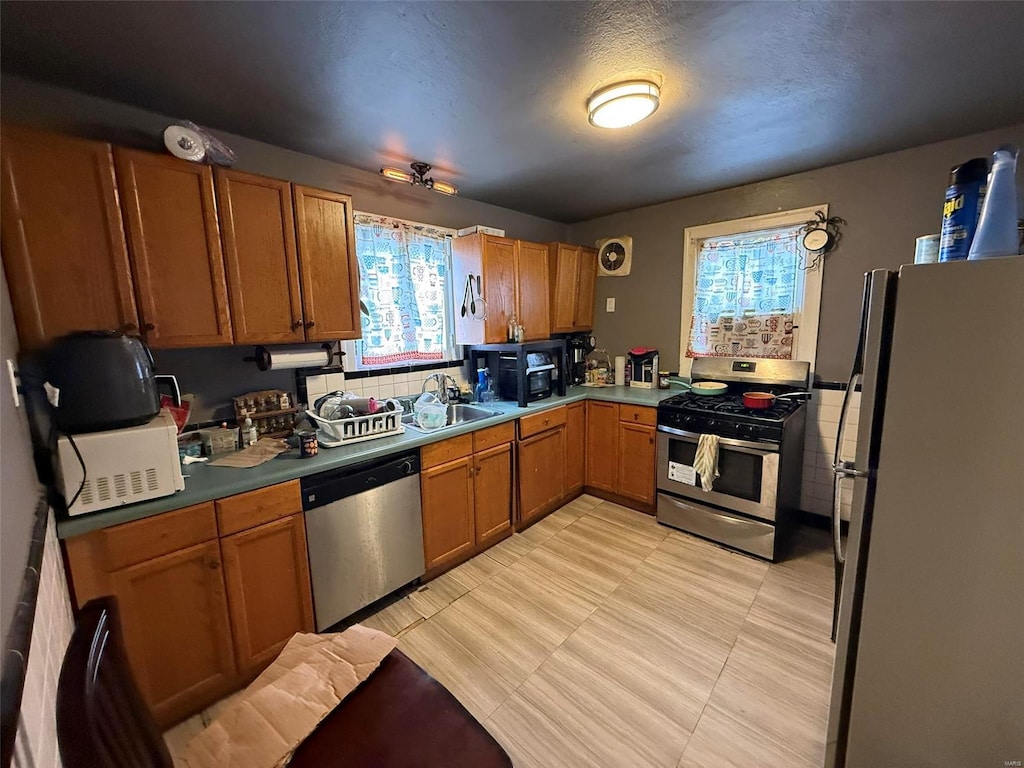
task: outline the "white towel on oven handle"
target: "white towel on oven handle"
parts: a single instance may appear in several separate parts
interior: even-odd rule
[[[719,477],[718,465],[719,445],[719,436],[708,434],[700,434],[695,456],[694,467],[700,476],[702,489],[706,492],[712,491],[714,480]]]

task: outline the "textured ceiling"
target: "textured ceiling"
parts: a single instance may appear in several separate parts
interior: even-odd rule
[[[0,30],[0,64],[11,71],[369,170],[417,159],[434,163],[436,176],[451,180],[469,197],[565,222],[777,176],[1024,121],[1024,2],[643,2],[75,3],[3,2]],[[618,132],[588,125],[584,103],[590,92],[626,73],[663,77],[662,106],[651,119]]]

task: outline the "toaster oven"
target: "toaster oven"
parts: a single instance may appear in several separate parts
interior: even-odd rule
[[[69,502],[68,514],[73,516],[170,495],[185,488],[177,445],[177,427],[169,411],[163,409],[147,423],[140,426],[60,437],[57,444],[58,461],[65,500]]]

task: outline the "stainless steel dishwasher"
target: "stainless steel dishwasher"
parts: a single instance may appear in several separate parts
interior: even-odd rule
[[[420,461],[417,451],[313,475],[300,480],[307,538],[317,631],[323,631],[362,608],[420,577],[425,571],[423,548],[420,488],[419,481]]]

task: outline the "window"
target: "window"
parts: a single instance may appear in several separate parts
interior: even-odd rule
[[[684,242],[684,269],[680,356],[680,374],[688,375],[694,358],[710,356],[751,357],[809,361],[814,370],[823,258],[805,250],[801,244],[803,226],[819,209],[827,216],[827,205],[685,229]]]
[[[357,370],[441,362],[461,359],[454,344],[451,308],[451,230],[368,214],[356,213],[354,217],[356,248],[360,279],[362,338],[345,344],[347,368]]]

